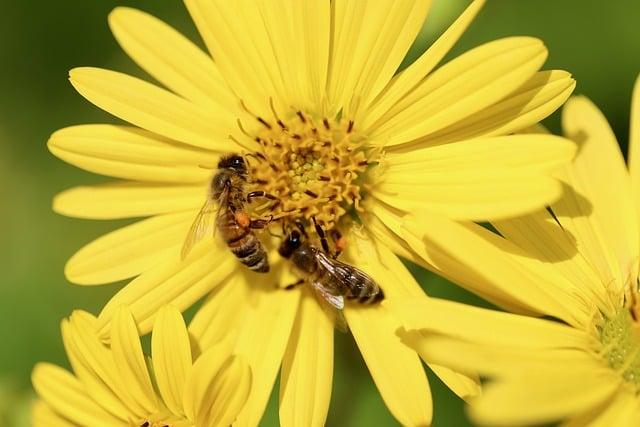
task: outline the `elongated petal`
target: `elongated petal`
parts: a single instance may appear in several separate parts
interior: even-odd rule
[[[67,321],[62,322],[62,334],[65,347],[76,376],[83,384],[86,391],[96,397],[102,406],[117,417],[128,417],[145,414],[145,410],[132,395],[133,389],[126,383],[122,381],[119,367],[117,367],[110,351],[98,338],[96,332],[97,319],[89,313],[79,310],[75,310]]]
[[[76,187],[58,194],[53,200],[53,210],[63,215],[79,218],[96,219],[116,219],[147,216],[193,210],[199,209],[205,201],[206,189],[204,185],[185,186],[181,185],[167,185],[130,182],[115,182],[101,185]]]
[[[247,362],[243,358],[235,356],[231,358],[224,364],[205,394],[202,399],[201,411],[196,418],[197,422],[196,425],[215,427],[225,427],[230,425],[235,421],[246,402],[250,392],[251,382],[251,371]]]
[[[269,99],[272,99],[278,109],[290,108],[291,104],[287,104],[287,92],[272,43],[272,38],[262,16],[262,7],[254,1],[241,0],[233,3],[221,1],[195,0],[186,0],[185,3],[197,27],[216,63],[223,77],[237,96],[253,111],[264,116],[269,116]]]
[[[610,283],[621,291],[627,284],[631,277],[636,277],[638,260],[640,253],[638,237],[638,219],[632,197],[631,183],[624,160],[613,132],[603,115],[594,104],[584,97],[573,97],[566,105],[563,111],[562,122],[565,135],[575,141],[579,146],[579,155],[563,177],[578,193],[588,199],[592,208],[591,212],[576,212],[576,206],[570,198],[559,201],[558,205],[552,207],[562,223],[576,236],[578,246],[583,253],[601,273],[603,283]],[[584,219],[576,216],[588,214]]]
[[[432,404],[428,381],[418,355],[412,350],[401,343],[395,332],[400,325],[394,316],[380,305],[368,306],[353,304],[345,307],[345,316],[359,348],[379,391],[385,403],[391,412],[402,425],[429,425],[432,417]],[[350,236],[350,244],[347,254],[352,263],[372,277],[385,292],[385,298],[407,297],[416,298],[426,298],[413,278],[397,257],[382,245],[376,245],[367,237]]]
[[[156,86],[125,74],[107,70],[86,67],[73,69],[70,73],[70,80],[78,92],[100,108],[134,125],[177,141],[212,150],[227,152],[237,149],[236,144],[228,139],[229,127],[225,120],[206,108],[198,106]]]
[[[126,305],[130,308],[137,323],[139,331],[143,334],[150,331],[156,316],[161,307],[168,304],[175,306],[178,310],[183,311],[189,307],[218,285],[232,272],[239,267],[238,262],[234,257],[211,241],[207,241],[195,247],[188,257],[181,261],[178,254],[157,267],[142,274],[127,285],[110,300],[100,313],[98,327],[100,336],[105,339],[109,337],[110,324],[118,307]]]
[[[105,235],[95,240],[75,253],[65,266],[65,275],[72,282],[84,285],[95,285],[113,282],[135,276],[172,257],[179,253],[182,243],[186,237],[191,221],[195,215],[193,212],[158,216],[132,224]]]
[[[145,359],[139,339],[139,333],[132,314],[128,308],[122,306],[115,312],[111,334],[111,348],[115,363],[118,367],[122,382],[128,386],[134,399],[150,414],[156,413],[158,404]]]
[[[273,284],[261,283],[262,289],[254,289],[248,302],[249,306],[244,315],[244,322],[240,328],[234,354],[241,355],[248,362],[251,367],[253,378],[251,392],[246,404],[238,416],[235,426],[253,426],[259,423],[267,403],[270,394],[288,342],[297,310],[300,294],[299,290],[287,291],[274,289],[270,290],[263,289]]]
[[[472,419],[482,424],[505,425],[541,424],[558,420],[590,409],[606,401],[621,386],[603,367],[601,371],[568,365],[569,372],[553,371],[548,373],[540,372],[525,373],[514,382],[496,382],[485,387],[483,396],[469,408]]]
[[[88,396],[76,378],[63,369],[51,364],[40,363],[36,365],[32,374],[32,382],[37,393],[54,411],[76,424],[82,426],[106,427],[124,425],[123,420],[113,417],[105,411]]]
[[[198,104],[211,106],[221,116],[228,115],[231,122],[234,118],[230,113],[237,103],[236,98],[230,91],[220,75],[216,65],[211,58],[178,32],[160,20],[144,12],[132,8],[118,7],[109,15],[109,24],[117,40],[130,57],[160,82],[178,94]]]
[[[369,128],[372,139],[381,141],[384,145],[389,146],[405,143],[438,131],[479,111],[490,106],[508,95],[529,80],[540,67],[546,58],[547,52],[542,42],[536,39],[523,37],[519,38],[514,37],[491,42],[474,49],[458,57],[440,68],[431,75],[420,85]]]
[[[333,321],[322,308],[309,290],[304,290],[302,299],[283,361],[280,388],[280,422],[282,426],[323,426],[325,423],[331,395],[333,371]]]
[[[210,347],[224,340],[235,340],[237,331],[242,321],[250,291],[246,282],[247,278],[245,274],[230,274],[223,283],[211,292],[190,323],[188,329],[197,344],[199,351],[204,351]]]
[[[68,127],[55,132],[48,141],[48,148],[56,156],[67,162],[90,172],[119,178],[152,182],[191,183],[203,182],[210,178],[211,172],[199,166],[214,168],[218,157],[213,152],[178,143],[143,130],[132,127],[96,124]]]
[[[187,376],[192,366],[191,351],[189,336],[182,315],[175,307],[166,306],[159,312],[154,325],[151,345],[152,351],[152,358],[155,377],[158,389],[163,400],[169,410],[176,414],[184,413],[182,399]]]
[[[38,400],[32,407],[31,414],[32,425],[35,427],[74,427],[74,424],[61,417],[52,410],[42,401]]]
[[[534,125],[554,112],[568,99],[577,84],[568,72],[556,70],[539,72],[516,90],[500,101],[439,131],[418,139],[413,143],[397,146],[397,151],[407,151],[420,147],[444,144],[467,139],[491,136],[507,135]]]
[[[482,220],[509,217],[535,210],[560,197],[561,187],[558,181],[550,177],[552,171],[571,160],[575,152],[575,145],[562,138],[543,135],[519,135],[515,136],[472,140],[426,148],[409,153],[390,155],[379,184],[375,186],[374,195],[394,207],[409,212],[424,210],[443,215],[456,220]]]
[[[343,106],[347,116],[352,117],[356,111],[359,103],[363,110],[391,79],[422,26],[431,2],[426,0],[397,1],[381,0],[365,2],[359,1],[340,0],[332,2],[333,33],[332,37],[330,73],[328,91],[331,102],[338,111]]]
[[[590,420],[589,427],[606,427],[615,425],[626,426],[633,426],[637,419],[637,415],[640,409],[640,405],[635,395],[630,392],[623,389],[617,392],[611,403],[601,413],[596,416],[594,420]],[[568,424],[564,427],[574,427],[579,424]]]
[[[628,158],[629,170],[631,175],[632,187],[637,206],[640,207],[640,74],[635,82],[632,99],[630,125]]]
[[[203,408],[203,400],[212,384],[223,366],[230,361],[230,352],[231,348],[228,344],[213,346],[197,358],[189,372],[185,385],[182,404],[187,418],[193,421],[197,420],[201,411],[210,409],[208,408]]]
[[[453,271],[459,268],[471,272],[472,281],[460,274],[461,284],[470,290],[483,296],[488,296],[498,302],[505,300],[523,308],[552,315],[562,319],[572,319],[581,313],[575,313],[577,305],[571,286],[563,286],[562,279],[552,267],[530,257],[516,246],[486,229],[474,224],[461,224],[436,216],[421,214],[416,216],[408,216],[405,221],[405,235],[424,239],[424,244],[421,248],[415,240],[411,240],[412,248],[428,262],[443,271]]]
[[[559,323],[530,317],[483,309],[455,302],[433,298],[417,300],[411,300],[405,299],[390,299],[384,303],[400,320],[406,329],[425,329],[429,331],[487,345],[501,345],[532,349],[558,348],[579,348],[589,343],[588,337],[584,332]]]
[[[365,128],[375,122],[395,104],[414,89],[437,65],[451,49],[471,23],[484,4],[485,0],[474,0],[456,20],[420,57],[400,73],[396,75],[386,87],[375,102],[368,107],[364,124]]]

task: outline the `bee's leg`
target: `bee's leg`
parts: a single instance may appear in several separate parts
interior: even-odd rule
[[[291,284],[284,287],[285,290],[291,290],[303,284],[304,283],[304,279],[300,279],[294,283]]]
[[[276,200],[279,202],[279,198],[262,190],[259,190],[250,192],[245,196],[248,203],[251,203],[254,198],[262,197],[266,198],[270,200]]]
[[[250,221],[249,228],[254,229],[262,229],[266,227],[271,223],[273,219],[273,215],[271,215],[269,219],[265,220],[261,219],[253,219]]]
[[[317,223],[315,217],[312,218],[314,224],[315,230],[318,235],[319,236],[322,247],[325,253],[330,254],[330,250],[324,231],[321,226]]]
[[[346,246],[347,242],[346,238],[341,234],[339,230],[333,228],[330,233],[334,243],[335,251],[332,256],[335,260],[339,256]]]

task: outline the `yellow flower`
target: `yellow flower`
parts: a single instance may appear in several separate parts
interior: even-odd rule
[[[481,424],[513,425],[540,424],[561,420],[569,425],[636,426],[640,417],[640,292],[638,285],[640,180],[640,77],[636,82],[633,99],[628,171],[614,134],[601,112],[587,98],[577,97],[568,101],[563,111],[563,132],[579,144],[579,153],[574,163],[560,174],[567,186],[564,197],[545,210],[520,218],[492,223],[501,236],[479,227],[443,221],[431,229],[407,222],[403,229],[442,242],[440,254],[428,254],[415,243],[416,253],[441,268],[463,268],[468,274],[465,285],[497,303],[520,312],[547,316],[549,320],[481,309],[444,301],[412,302],[388,301],[408,329],[401,334],[430,363],[441,363],[462,371],[476,371],[492,380],[470,407],[470,414]]]
[[[62,332],[66,351],[73,369],[73,374],[59,367],[46,363],[37,364],[32,376],[33,384],[40,398],[33,407],[34,425],[46,427],[69,426],[105,427],[122,426],[230,426],[248,398],[252,375],[246,362],[237,357],[229,356],[229,349],[223,345],[213,346],[193,361],[191,344],[187,329],[178,310],[171,307],[164,307],[157,316],[152,335],[152,360],[147,360],[143,353],[135,323],[130,311],[124,308],[119,309],[113,321],[111,347],[106,347],[95,333],[96,318],[83,311],[75,311],[70,318],[62,321]]]
[[[76,253],[66,266],[66,275],[74,284],[95,285],[138,276],[115,295],[100,314],[97,325],[101,337],[107,339],[116,308],[128,304],[142,333],[150,330],[159,307],[169,303],[183,310],[210,294],[189,329],[206,344],[227,339],[251,364],[254,376],[250,399],[239,417],[239,425],[258,424],[282,363],[280,418],[284,425],[315,425],[324,423],[330,398],[332,375],[333,319],[322,310],[306,287],[285,291],[279,288],[296,281],[289,264],[281,260],[269,244],[271,273],[259,276],[246,270],[216,239],[206,238],[181,260],[180,249],[199,208],[203,206],[220,154],[236,152],[244,155],[250,170],[250,191],[269,191],[278,201],[257,201],[252,209],[255,218],[291,224],[295,219],[316,220],[328,230],[338,228],[350,243],[343,259],[371,275],[389,297],[425,296],[396,255],[408,255],[405,243],[391,227],[405,214],[419,209],[461,220],[500,219],[533,210],[559,197],[562,188],[550,173],[573,157],[575,144],[551,135],[510,135],[547,117],[569,97],[575,83],[565,71],[538,71],[548,55],[543,43],[531,37],[511,37],[484,44],[436,68],[474,18],[484,2],[475,1],[417,61],[396,75],[397,69],[426,17],[430,1],[240,1],[186,0],[186,4],[211,55],[206,54],[162,22],[140,11],[119,7],[110,16],[111,29],[126,52],[169,91],[121,73],[93,68],[77,68],[70,73],[73,86],[92,103],[135,126],[85,125],[60,130],[51,137],[48,147],[56,156],[85,170],[122,179],[118,182],[70,189],[54,199],[54,210],[70,216],[97,219],[150,217],[97,239]],[[425,373],[417,354],[403,346],[393,333],[395,321],[383,308],[346,306],[345,317],[386,405],[403,425],[425,425],[431,421],[431,398]],[[476,382],[440,366],[431,367],[460,396],[476,393]]]

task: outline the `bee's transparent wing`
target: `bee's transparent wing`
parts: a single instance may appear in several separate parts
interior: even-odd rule
[[[361,270],[355,267],[330,258],[323,252],[317,251],[316,258],[320,265],[327,270],[334,280],[339,283],[342,289],[348,289],[350,296],[359,296],[362,290],[359,286],[363,284],[369,289],[379,291],[379,287],[375,281],[368,275]]]
[[[336,328],[343,332],[347,332],[348,330],[347,322],[343,314],[344,302],[344,297],[333,293],[319,282],[313,281],[311,284],[315,292],[318,301],[322,308],[329,316],[333,318]]]
[[[210,230],[213,223],[212,218],[216,210],[215,204],[208,197],[196,217],[188,233],[183,245],[181,252],[181,258],[184,260],[193,248],[207,233]]]

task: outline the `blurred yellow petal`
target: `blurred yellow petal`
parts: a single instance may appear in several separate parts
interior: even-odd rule
[[[157,216],[140,221],[107,234],[93,241],[75,253],[65,266],[65,276],[73,283],[85,285],[94,285],[107,283],[129,278],[144,272],[179,253],[195,213],[191,212]]]
[[[427,0],[396,1],[390,0],[360,1],[341,0],[332,2],[332,38],[330,71],[328,86],[328,96],[336,111],[344,107],[345,114],[350,117],[354,116],[359,107],[363,110],[378,95],[393,76],[424,23],[431,1]]]
[[[206,193],[206,187],[202,185],[187,186],[154,184],[131,182],[114,182],[100,185],[76,187],[65,191],[59,194],[54,198],[53,207],[54,211],[63,215],[79,218],[98,219],[115,219],[137,217],[201,209]]]
[[[238,416],[235,426],[253,426],[259,424],[275,381],[290,336],[298,306],[300,295],[300,290],[284,291],[273,288],[269,289],[274,284],[267,282],[263,283],[255,283],[253,287],[262,287],[260,292],[252,291],[250,299],[246,302],[249,306],[244,315],[243,322],[239,330],[234,354],[242,356],[250,364],[253,378],[250,394],[246,404]]]
[[[221,116],[229,115],[230,125],[234,118],[229,112],[237,101],[226,85],[212,59],[181,34],[163,22],[149,14],[132,8],[118,7],[109,16],[109,24],[114,35],[127,54],[143,68],[164,85],[178,94],[198,104],[219,107],[214,111]]]
[[[413,249],[441,271],[452,271],[457,268],[472,271],[472,278],[479,278],[477,282],[464,279],[460,284],[476,293],[490,298],[499,303],[503,300],[527,310],[552,315],[561,319],[572,319],[582,314],[576,303],[576,297],[571,287],[562,286],[562,277],[557,275],[553,267],[531,258],[516,246],[500,236],[475,224],[462,224],[438,216],[425,214],[410,215],[405,218],[404,226],[405,234],[423,238],[423,246],[414,245]]]
[[[73,165],[90,172],[119,178],[152,182],[193,183],[203,182],[210,178],[211,172],[199,166],[215,167],[218,156],[212,152],[176,142],[137,128],[131,127],[98,124],[74,126],[59,130],[52,134],[47,144],[50,151],[59,158]]]
[[[222,366],[229,361],[230,351],[231,347],[228,345],[217,345],[210,348],[204,353],[196,359],[186,379],[184,390],[182,406],[188,419],[196,421],[200,414],[200,410],[207,410],[210,408],[203,408],[203,399]]]
[[[380,305],[368,306],[354,304],[345,306],[344,314],[358,346],[380,393],[386,405],[397,420],[403,425],[430,425],[432,416],[432,402],[428,381],[418,355],[402,343],[395,333],[400,324],[395,317]],[[384,246],[375,244],[364,236],[350,236],[349,256],[354,264],[372,277],[385,292],[385,298],[403,297],[426,298],[413,278],[401,261]]]
[[[230,426],[234,421],[245,404],[250,392],[252,375],[250,368],[246,361],[239,357],[234,356],[225,363],[206,392],[202,399],[201,411],[196,420],[196,426],[224,427]]]
[[[139,333],[130,310],[124,306],[120,306],[114,316],[111,332],[111,348],[113,357],[123,382],[129,389],[133,398],[150,414],[156,413],[158,407],[157,398],[153,387],[140,342],[138,337]]]
[[[65,370],[54,365],[39,362],[34,368],[32,375],[32,382],[37,393],[55,412],[74,423],[81,426],[109,427],[121,425],[126,425],[123,421],[107,413],[90,398],[75,377]]]
[[[185,310],[222,282],[225,278],[239,267],[237,260],[226,251],[222,251],[213,241],[207,241],[196,246],[186,259],[180,260],[179,253],[164,263],[142,274],[127,285],[114,295],[100,313],[98,325],[99,335],[105,339],[109,336],[110,324],[118,307],[125,305],[129,307],[138,325],[139,332],[143,334],[150,331],[156,316],[161,307],[168,304],[175,306],[180,312]]]
[[[280,386],[280,422],[282,426],[321,426],[325,424],[331,396],[333,372],[333,321],[323,309],[312,293],[310,289],[304,289],[302,299],[283,361]]]
[[[429,368],[433,371],[448,388],[461,398],[467,399],[481,394],[480,377],[476,374],[463,374],[443,365],[428,363]]]
[[[421,56],[400,73],[396,74],[378,98],[368,108],[363,127],[367,129],[370,124],[375,122],[395,104],[408,94],[415,87],[434,69],[459,39],[471,23],[484,4],[486,0],[474,0],[467,8]]]
[[[553,113],[569,98],[575,87],[576,83],[569,73],[559,70],[537,72],[524,84],[500,101],[437,132],[419,139],[414,143],[398,146],[397,151],[407,151],[422,146],[429,146],[450,143],[467,139],[491,136],[507,135],[533,125]]]
[[[563,177],[581,195],[587,198],[591,204],[592,212],[576,212],[571,199],[563,200],[552,207],[561,222],[576,237],[578,247],[600,272],[603,283],[611,283],[620,290],[625,287],[629,280],[637,276],[637,266],[640,255],[638,221],[637,211],[633,202],[631,186],[625,163],[614,134],[606,119],[594,104],[585,97],[574,97],[568,101],[563,110],[562,121],[564,134],[579,144],[579,153],[574,162]],[[575,218],[581,214],[589,214],[588,218]]]
[[[192,365],[191,350],[188,332],[181,313],[175,308],[170,306],[165,306],[159,313],[155,320],[151,342],[153,369],[158,390],[166,406],[175,414],[180,414],[184,413],[182,398],[187,375]]]
[[[237,145],[228,139],[229,131],[228,123],[214,112],[196,105],[165,90],[136,78],[118,72],[95,68],[84,67],[73,69],[70,73],[70,80],[78,92],[100,108],[130,123],[147,130],[180,142],[212,150],[226,152],[238,149]]]
[[[484,388],[482,397],[470,406],[470,417],[480,424],[505,425],[540,424],[552,422],[574,414],[588,410],[606,401],[620,386],[604,367],[600,372],[593,369],[583,370],[575,368],[568,372],[555,371],[547,373],[543,372],[524,372],[515,382],[494,382]],[[548,386],[554,384],[553,388]]]
[[[632,188],[637,207],[640,209],[640,74],[636,79],[634,86],[632,97],[629,138],[628,161],[631,178]]]
[[[226,339],[235,339],[238,326],[242,320],[249,294],[249,288],[246,282],[246,275],[240,274],[230,274],[223,283],[212,291],[197,312],[187,328],[197,344],[197,351],[204,351],[210,347]]]
[[[399,320],[406,329],[424,329],[446,335],[487,345],[511,345],[530,349],[559,348],[579,348],[589,344],[589,336],[584,332],[556,322],[479,308],[451,301],[432,298],[415,300],[396,298],[382,302]]]
[[[615,395],[613,400],[594,420],[590,420],[589,427],[631,426],[634,426],[637,422],[638,413],[640,413],[640,405],[636,395],[629,390],[622,390]],[[568,425],[564,426],[562,427],[570,427]]]
[[[547,51],[542,42],[534,38],[520,37],[512,37],[488,43],[472,50],[454,59],[437,70],[370,127],[370,138],[386,146],[398,145],[436,132],[501,100],[526,82],[535,74],[546,59]]]
[[[74,427],[75,425],[61,417],[52,411],[43,401],[39,400],[33,404],[31,412],[32,426],[35,427]]]

